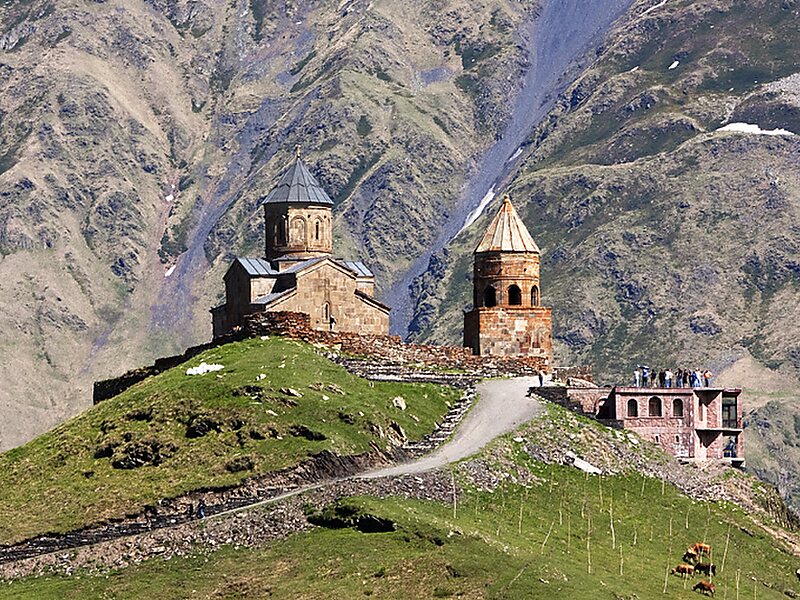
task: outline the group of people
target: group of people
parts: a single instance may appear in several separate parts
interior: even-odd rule
[[[634,371],[634,387],[665,388],[688,388],[709,387],[712,376],[711,370],[687,369],[679,368],[674,372],[668,368],[664,370],[652,369],[645,365],[638,365]]]

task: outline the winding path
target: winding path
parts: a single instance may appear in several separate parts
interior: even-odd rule
[[[478,396],[470,411],[459,425],[450,439],[431,453],[417,460],[375,470],[328,480],[291,489],[274,496],[217,512],[211,512],[204,520],[212,521],[257,507],[271,505],[307,492],[322,489],[347,481],[367,481],[428,472],[472,456],[499,436],[511,431],[542,413],[544,407],[539,399],[527,397],[528,388],[536,384],[533,377],[512,378],[485,381],[477,386]],[[134,538],[162,529],[169,529],[186,524],[186,519],[173,519],[156,526],[151,525],[133,530],[112,530],[102,532],[98,535],[84,531],[73,532],[60,536],[47,535],[0,549],[0,565],[9,565],[19,561],[53,554],[74,548],[93,546],[124,538]]]
[[[477,386],[478,400],[459,426],[451,439],[430,454],[414,461],[370,472],[355,477],[369,479],[419,473],[437,469],[468,457],[476,453],[497,437],[515,429],[524,423],[538,416],[543,410],[542,403],[538,399],[527,397],[527,391],[530,386],[538,385],[531,376],[519,378],[491,380],[483,382]]]

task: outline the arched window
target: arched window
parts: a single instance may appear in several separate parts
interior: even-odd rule
[[[534,306],[538,306],[540,302],[539,290],[538,286],[533,286],[531,290],[531,305]]]
[[[320,239],[320,222],[318,219],[315,224],[315,238],[318,242]]]
[[[649,416],[654,417],[662,417],[662,405],[661,400],[658,396],[654,396],[649,399],[648,409],[649,408],[648,412]]]
[[[290,240],[292,244],[297,244],[306,245],[306,223],[304,219],[300,217],[294,217],[291,222],[291,231]]]
[[[638,402],[634,399],[630,399],[627,404],[627,413],[628,417],[638,417]]]
[[[683,408],[683,403],[681,399],[673,399],[673,417],[684,417]]]
[[[517,306],[522,304],[522,296],[520,288],[516,285],[511,285],[508,289],[508,301],[509,305]]]
[[[287,241],[287,221],[286,217],[280,217],[276,225],[276,239],[277,245],[282,246],[286,245]]]
[[[326,301],[323,306],[323,322],[325,323],[329,323],[330,319],[330,307],[328,303]]]
[[[486,307],[493,307],[497,305],[496,291],[494,287],[490,285],[485,288],[483,296],[483,305]]]

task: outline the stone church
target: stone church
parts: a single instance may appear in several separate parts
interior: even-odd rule
[[[211,309],[214,338],[230,332],[241,326],[245,315],[270,311],[289,311],[309,314],[314,329],[358,332],[382,335],[388,335],[390,308],[374,298],[375,277],[363,263],[343,260],[332,256],[332,216],[333,202],[303,163],[298,149],[295,159],[282,174],[273,188],[263,199],[265,223],[265,257],[249,258],[237,256],[224,276],[226,303]]]
[[[541,306],[540,267],[540,251],[512,204],[510,197],[506,195],[500,208],[474,251],[473,308],[464,315],[464,346],[470,348],[477,355],[523,355],[542,357],[548,366],[552,358],[552,325],[551,308]]]

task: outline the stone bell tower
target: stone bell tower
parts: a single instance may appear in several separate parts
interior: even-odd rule
[[[464,345],[478,355],[525,355],[542,357],[547,365],[552,357],[552,321],[550,308],[541,306],[540,270],[540,251],[506,194],[500,209],[492,221],[474,252],[473,309],[465,313],[464,330]]]
[[[321,256],[329,256],[332,251],[332,214],[333,202],[317,181],[301,161],[299,147],[295,148],[296,155],[294,163],[284,172],[275,186],[263,201],[265,218],[266,257],[269,262],[277,260],[283,269],[293,263]]]

